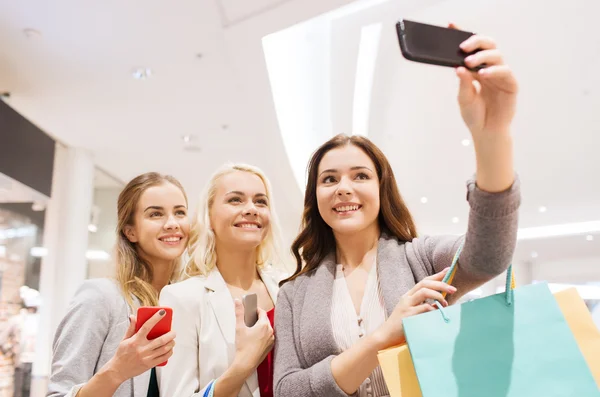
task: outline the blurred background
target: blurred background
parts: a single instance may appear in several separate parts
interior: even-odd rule
[[[0,397],[12,396],[16,384],[26,395],[43,397],[49,368],[50,348],[54,330],[77,286],[86,278],[110,276],[116,223],[116,199],[125,182],[147,170],[171,174],[183,182],[194,208],[200,191],[210,174],[225,161],[244,162],[262,167],[273,183],[277,208],[288,247],[297,232],[301,214],[307,160],[314,149],[336,133],[366,135],[382,148],[392,163],[401,191],[416,219],[420,234],[465,233],[468,212],[465,183],[474,173],[474,155],[469,133],[462,123],[456,101],[457,81],[451,69],[411,63],[401,57],[395,31],[395,23],[400,17],[443,26],[452,21],[464,29],[494,37],[522,85],[514,128],[516,165],[522,184],[519,239],[514,261],[518,284],[547,281],[553,290],[576,286],[600,326],[600,159],[600,36],[594,34],[600,3],[592,0],[555,1],[421,0],[223,0],[166,2],[155,0],[84,2],[72,1],[0,0],[0,309]],[[504,290],[502,275],[465,298],[476,298]],[[22,331],[15,341],[15,326]]]

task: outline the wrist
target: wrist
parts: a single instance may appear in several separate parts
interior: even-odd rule
[[[249,360],[242,358],[238,355],[236,355],[231,365],[226,372],[229,372],[230,376],[235,377],[241,377],[243,380],[249,377],[255,368],[248,364]]]
[[[98,374],[103,380],[103,381],[117,389],[121,384],[127,380],[117,368],[111,359],[106,365],[101,368]]]

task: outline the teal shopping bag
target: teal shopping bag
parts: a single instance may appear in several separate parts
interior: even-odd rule
[[[515,289],[511,289],[512,265],[508,270],[506,292],[404,319],[403,323],[407,341],[423,397],[589,397],[600,396],[600,392],[572,333],[554,297],[545,283],[529,285]],[[459,251],[454,258],[448,277],[455,273]]]

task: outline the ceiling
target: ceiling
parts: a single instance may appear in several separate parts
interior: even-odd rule
[[[47,2],[0,1],[0,91],[11,91],[8,103],[62,143],[92,149],[98,166],[122,182],[150,169],[172,174],[182,181],[191,197],[196,197],[209,175],[225,161],[246,162],[262,167],[271,178],[287,241],[295,234],[302,207],[301,182],[308,154],[333,133],[353,131],[361,29],[371,24],[381,24],[366,92],[368,108],[367,129],[370,138],[383,148],[394,166],[401,189],[423,233],[463,233],[466,226],[465,180],[474,173],[473,148],[461,143],[470,136],[461,121],[455,99],[457,82],[450,69],[413,64],[401,58],[394,29],[397,18],[410,18],[436,24],[456,23],[463,28],[494,36],[521,83],[519,110],[514,126],[516,163],[523,189],[521,228],[600,220],[600,160],[596,154],[600,140],[600,36],[593,33],[600,3],[593,0],[556,1],[418,0],[376,0],[353,2],[338,0],[224,0],[167,2],[155,0],[107,1],[90,4],[70,0]],[[521,242],[516,259],[526,260],[535,249],[541,259],[546,249],[553,258],[574,254],[600,257],[600,235],[582,244],[585,236]],[[274,52],[280,66],[265,60],[262,37],[285,34],[289,45]],[[152,68],[152,76],[138,81],[131,76],[135,68]],[[287,99],[278,90],[274,74],[286,85]],[[190,135],[188,146],[182,139]]]

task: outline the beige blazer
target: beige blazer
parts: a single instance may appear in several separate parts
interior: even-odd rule
[[[157,369],[160,396],[195,397],[202,397],[210,381],[222,375],[233,361],[235,353],[235,312],[233,299],[219,271],[215,268],[208,276],[197,276],[178,283],[167,286],[161,291],[160,305],[173,308],[173,328],[177,335],[173,355],[166,366]],[[279,281],[286,277],[285,273],[270,266],[258,272],[274,303],[277,298]],[[239,397],[260,397],[258,378],[255,370],[240,390]]]

